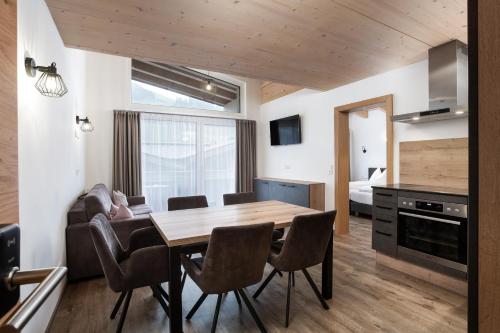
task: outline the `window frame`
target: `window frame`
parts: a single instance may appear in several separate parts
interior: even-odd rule
[[[160,113],[176,115],[197,116],[212,118],[245,119],[247,118],[247,85],[245,81],[236,77],[220,73],[212,72],[209,75],[216,78],[238,86],[239,86],[240,108],[240,112],[222,111],[217,111],[202,109],[175,107],[171,107],[159,105],[145,104],[134,103],[132,100],[132,59],[128,59],[126,70],[126,81],[123,87],[128,95],[129,107],[127,108],[133,111],[146,112]],[[203,71],[198,69],[188,68],[197,71]]]

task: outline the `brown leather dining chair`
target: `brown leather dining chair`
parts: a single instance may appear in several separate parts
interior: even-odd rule
[[[218,295],[211,332],[215,332],[221,305],[222,295],[232,291],[237,295],[240,295],[253,318],[262,332],[266,332],[265,327],[243,289],[249,286],[258,283],[262,278],[266,261],[270,248],[274,223],[265,223],[254,225],[213,228],[205,257],[190,259],[186,256],[181,257],[182,263],[189,275],[202,291],[201,296],[186,317],[189,321],[210,293]]]
[[[296,216],[284,241],[274,242],[267,262],[272,265],[274,269],[254,294],[252,298],[257,298],[263,290],[278,272],[288,272],[288,280],[285,327],[288,327],[289,323],[290,301],[290,294],[294,272],[298,271],[302,271],[317,298],[320,302],[324,309],[328,310],[329,307],[314,282],[307,269],[308,268],[319,264],[323,261],[333,229],[336,211],[329,211],[315,214]]]
[[[167,202],[168,204],[168,211],[184,210],[186,209],[203,208],[208,207],[207,197],[203,195],[199,195],[197,196],[170,197]]]
[[[168,211],[173,211],[208,207],[208,202],[206,196],[202,195],[195,196],[172,197],[167,200],[168,206]],[[181,287],[183,290],[188,272],[184,271],[181,282]],[[188,257],[191,258],[191,253]]]
[[[223,201],[225,206],[227,205],[231,205],[247,203],[257,202],[257,197],[256,192],[241,192],[239,193],[233,193],[223,194]]]
[[[109,287],[120,295],[113,309],[110,318],[114,319],[122,304],[125,299],[116,332],[121,332],[127,314],[130,301],[134,289],[144,287],[151,287],[153,294],[168,315],[168,295],[160,284],[168,281],[169,274],[168,263],[168,249],[154,227],[149,227],[135,230],[130,235],[128,249],[123,248],[108,219],[102,214],[97,214],[90,222],[90,232]]]
[[[242,192],[240,193],[231,193],[223,195],[223,201],[225,206],[230,205],[258,202],[256,192]],[[284,236],[284,229],[277,229],[273,231],[273,241],[276,241],[280,239]]]

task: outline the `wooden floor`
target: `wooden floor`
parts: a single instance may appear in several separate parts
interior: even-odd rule
[[[334,270],[333,299],[329,301],[330,311],[323,310],[302,274],[297,273],[296,286],[292,293],[291,322],[287,330],[284,326],[286,278],[275,277],[254,304],[269,332],[395,332],[466,332],[467,299],[460,296],[375,263],[375,253],[371,248],[371,221],[352,217],[350,235],[336,236],[334,242]],[[111,322],[109,315],[118,296],[107,288],[103,278],[68,285],[55,316],[50,332],[115,332],[118,318]],[[168,332],[168,319],[156,300],[152,298],[150,289],[143,288],[134,293],[123,332]],[[239,308],[232,293],[223,300],[217,332],[259,332],[245,308]],[[205,302],[192,319],[184,324],[184,332],[209,332],[217,297],[211,296]],[[183,294],[184,316],[202,293],[190,280]],[[319,282],[321,271],[319,266],[310,270],[315,280]],[[258,286],[248,287],[248,293],[254,292]]]

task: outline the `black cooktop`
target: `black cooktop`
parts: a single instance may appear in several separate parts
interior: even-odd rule
[[[383,185],[371,186],[374,188],[390,189],[397,190],[419,192],[434,193],[450,195],[468,196],[468,189],[453,188],[437,186],[418,185],[408,184],[389,184],[387,185]]]

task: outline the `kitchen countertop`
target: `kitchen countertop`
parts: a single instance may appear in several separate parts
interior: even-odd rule
[[[449,195],[463,196],[468,197],[468,189],[452,188],[437,186],[418,185],[410,184],[388,184],[386,185],[378,185],[372,186],[373,188],[388,189],[402,191],[424,192],[429,193],[435,193]]]

